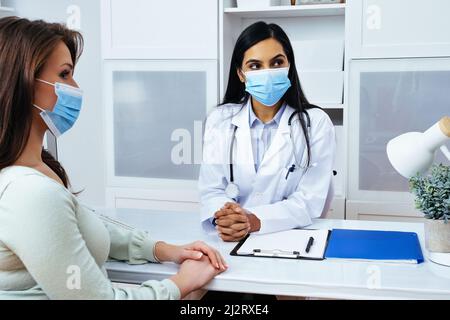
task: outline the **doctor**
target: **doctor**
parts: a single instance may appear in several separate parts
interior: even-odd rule
[[[307,226],[329,209],[329,204],[333,196],[332,185],[332,171],[335,149],[335,134],[332,122],[324,111],[308,102],[301,88],[291,44],[286,34],[278,25],[257,22],[243,31],[236,43],[232,57],[228,84],[223,103],[208,116],[205,129],[203,162],[200,170],[199,185],[202,208],[202,225],[207,232],[216,229],[223,241],[238,241],[251,232],[266,233]]]

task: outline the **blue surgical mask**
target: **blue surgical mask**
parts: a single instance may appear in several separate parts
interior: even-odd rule
[[[265,106],[274,106],[284,95],[291,85],[291,83],[288,76],[289,68],[278,68],[276,69],[265,69],[253,71],[249,71],[244,73],[246,80],[246,91],[254,98]]]
[[[34,104],[33,106],[42,111],[40,114],[49,129],[56,138],[60,136],[71,128],[72,128],[79,116],[81,108],[83,95],[82,90],[76,87],[61,83],[56,82],[55,84],[39,79],[35,80],[54,86],[57,97],[56,103],[52,111],[46,110]]]

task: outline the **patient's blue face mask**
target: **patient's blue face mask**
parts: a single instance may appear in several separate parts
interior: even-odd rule
[[[244,74],[246,79],[246,91],[254,98],[265,106],[274,106],[284,95],[291,85],[290,79],[288,77],[289,68],[278,68],[274,69],[265,69],[245,72]]]
[[[80,88],[57,82],[53,84],[44,80],[36,79],[38,81],[54,86],[57,97],[56,103],[52,111],[46,110],[34,104],[32,105],[42,111],[40,114],[42,118],[47,125],[49,129],[55,137],[58,137],[73,127],[74,124],[78,118],[81,109],[83,92]]]

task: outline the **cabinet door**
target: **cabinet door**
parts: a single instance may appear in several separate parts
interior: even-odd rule
[[[218,35],[218,1],[204,0],[187,1],[183,0],[102,0],[102,31],[103,55],[105,59],[217,59]]]
[[[10,7],[5,7],[1,5],[1,1],[0,3],[0,18],[2,18],[10,16],[14,14],[14,9]]]
[[[336,149],[335,160],[334,164],[333,169],[337,174],[333,177],[334,191],[335,197],[344,198],[345,196],[345,179],[346,175],[345,170],[346,169],[345,162],[345,158],[346,142],[344,136],[344,127],[339,125],[335,125],[336,145]]]
[[[196,190],[199,167],[201,162],[203,122],[209,109],[217,105],[217,63],[213,61],[108,61],[105,65],[105,102],[108,172],[108,187],[164,189],[168,188]]]
[[[444,0],[347,0],[346,19],[346,31],[349,37],[347,57],[354,58],[421,57],[450,56],[450,39],[448,31],[450,27],[450,20],[448,16],[450,9],[450,1]]]
[[[438,58],[422,59],[353,60],[350,64],[348,127],[349,162],[348,167],[348,200],[361,203],[361,201],[382,204],[393,214],[392,206],[403,204],[397,208],[402,211],[406,210],[413,215],[417,213],[413,207],[413,196],[409,192],[408,180],[399,175],[390,164],[386,152],[386,145],[389,140],[403,133],[414,131],[423,132],[434,124],[443,116],[449,114],[450,98],[448,91],[450,84],[450,59]],[[436,161],[446,163],[445,157],[438,151]]]

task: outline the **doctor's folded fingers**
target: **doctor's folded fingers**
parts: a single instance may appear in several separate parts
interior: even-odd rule
[[[233,213],[226,216],[223,216],[217,219],[216,220],[216,224],[222,227],[229,227],[234,224],[250,223],[247,215],[237,214]]]
[[[228,212],[227,210],[231,210],[235,213],[240,214],[249,214],[250,212],[244,208],[239,204],[237,203],[233,203],[227,202],[224,206],[222,210],[226,210]]]
[[[241,230],[243,231],[236,233],[233,235],[228,235],[223,233],[219,233],[220,238],[224,241],[227,242],[235,242],[239,241],[245,237],[248,233],[249,232],[245,230]]]
[[[225,209],[230,209],[237,212],[242,213],[243,211],[243,210],[239,203],[229,202],[228,202],[222,207]]]
[[[192,243],[185,246],[185,249],[199,251],[206,255],[209,259],[211,263],[215,268],[224,270],[228,267],[224,259],[219,252],[202,241],[196,241]]]
[[[241,208],[238,204],[237,206],[229,207],[225,206],[216,212],[214,216],[217,220],[218,219],[225,216],[232,215],[241,215],[245,216],[246,210]]]
[[[245,231],[246,233],[250,232],[251,228],[251,227],[250,223],[236,223],[238,224],[234,224],[228,227],[220,226],[216,226],[217,231],[222,234],[231,235],[233,236],[234,235],[242,231]]]
[[[215,219],[219,219],[232,214],[235,214],[235,211],[228,209],[223,208],[215,212],[214,217]]]
[[[217,225],[216,228],[220,233],[224,233],[228,235],[232,235],[242,231],[246,231],[246,232],[250,231],[250,223],[237,223],[228,227],[224,227]]]
[[[244,235],[249,232],[250,232],[251,228],[249,223],[245,223],[247,224],[235,224],[229,227],[226,227],[216,226],[216,228],[219,233],[233,236],[239,233],[239,235],[242,231],[244,234],[242,235]]]
[[[239,239],[246,235],[251,229],[251,225],[247,214],[240,214],[234,212],[234,213],[219,217],[216,221],[217,226],[216,227],[222,239],[225,238],[221,235],[230,236],[234,239],[229,241],[235,241],[235,239]],[[222,210],[228,210],[227,208]]]
[[[247,227],[241,230],[237,230],[230,228],[226,228],[218,226],[215,228],[217,228],[219,235],[224,241],[237,241],[241,239],[247,235],[250,230],[249,226],[247,229]]]

